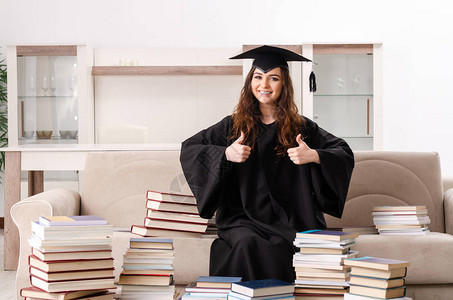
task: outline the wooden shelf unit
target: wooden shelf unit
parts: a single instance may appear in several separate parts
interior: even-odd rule
[[[243,71],[242,66],[92,66],[92,76],[142,76],[159,75],[242,75]]]

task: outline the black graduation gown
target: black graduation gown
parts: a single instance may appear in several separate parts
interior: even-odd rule
[[[227,116],[218,123],[198,133],[182,143],[180,159],[185,177],[196,199],[200,217],[211,218],[215,212],[219,238],[214,241],[211,247],[210,268],[210,275],[229,276],[242,276],[244,280],[253,280],[269,278],[276,278],[290,282],[294,282],[295,276],[292,260],[294,252],[293,242],[297,231],[326,228],[323,212],[336,217],[341,217],[354,164],[353,153],[345,141],[332,135],[307,118],[305,128],[300,130],[308,146],[318,152],[321,164],[312,163],[301,165],[294,164],[286,154],[283,158],[274,154],[277,124],[260,124],[259,137],[248,159],[242,163],[233,163],[226,160],[225,149],[234,141],[229,138],[232,126],[232,116]]]

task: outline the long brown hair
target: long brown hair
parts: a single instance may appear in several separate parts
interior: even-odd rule
[[[276,153],[281,156],[285,155],[287,149],[295,146],[296,142],[296,137],[300,132],[303,127],[303,120],[298,114],[298,110],[294,100],[294,91],[292,82],[288,68],[281,67],[282,81],[282,91],[280,97],[275,103],[276,107],[277,143],[275,149]],[[253,148],[257,139],[259,130],[258,125],[260,121],[261,115],[259,107],[259,102],[252,93],[251,83],[256,68],[252,67],[245,80],[240,96],[239,101],[233,113],[233,125],[231,139],[237,139],[243,131],[245,136],[243,143]]]

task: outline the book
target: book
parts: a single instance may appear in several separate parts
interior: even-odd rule
[[[107,220],[97,216],[93,215],[83,215],[79,216],[39,216],[39,223],[48,226],[72,226],[93,225],[107,225]]]
[[[351,285],[350,288],[349,293],[354,294],[374,297],[381,298],[392,298],[401,297],[405,296],[406,292],[406,288],[404,287],[399,287],[386,289],[369,287],[365,286],[355,285]]]
[[[88,296],[92,295],[96,295],[108,291],[105,289],[92,290],[76,291],[70,292],[50,293],[42,290],[35,287],[27,287],[20,290],[20,296],[30,298],[34,298],[50,300],[70,300]]]
[[[109,269],[114,267],[113,262],[113,258],[105,259],[83,260],[54,261],[46,262],[41,261],[37,257],[30,255],[29,258],[29,265],[36,268],[46,272],[52,272],[71,271],[82,270],[105,269]]]
[[[326,230],[332,231],[336,231],[349,232],[358,233],[359,235],[366,234],[376,234],[378,233],[375,226],[371,225],[369,226],[351,226],[339,228],[329,228]]]
[[[65,239],[69,238],[74,239],[85,238],[100,237],[104,237],[113,235],[113,225],[97,225],[75,226],[50,226],[44,225],[36,221],[33,221],[31,226],[33,234],[41,239]]]
[[[195,293],[207,293],[205,294],[214,293],[219,293],[228,294],[230,290],[230,288],[224,288],[204,287],[197,287],[196,281],[194,282],[190,282],[190,283],[186,285],[185,290],[186,292]]]
[[[344,262],[345,265],[362,267],[376,269],[385,270],[389,270],[407,267],[410,265],[410,262],[406,261],[390,259],[365,256],[366,257],[355,258],[349,259],[345,259]]]
[[[130,248],[149,249],[157,249],[161,250],[164,249],[168,250],[172,250],[174,249],[173,244],[173,240],[171,239],[146,238],[145,238],[130,238]]]
[[[89,270],[78,271],[52,272],[46,272],[38,269],[34,267],[30,267],[29,270],[30,275],[37,277],[46,281],[55,281],[70,280],[74,280],[78,279],[81,280],[86,279],[101,278],[114,277],[114,268],[109,269]]]
[[[171,265],[175,259],[171,258],[167,258],[139,257],[134,257],[123,255],[123,263],[126,264],[166,264]]]
[[[295,261],[299,261],[320,262],[336,262],[341,263],[346,259],[356,257],[354,256],[358,254],[358,251],[350,250],[348,253],[342,254],[333,255],[329,254],[313,254],[295,253],[293,257]]]
[[[177,221],[173,221],[161,220],[153,219],[146,217],[144,222],[144,226],[146,227],[162,229],[175,230],[193,232],[203,233],[206,231],[207,225],[208,224],[185,223],[187,222]]]
[[[349,252],[350,251],[350,247],[349,247],[342,249],[321,248],[309,247],[301,247],[299,251],[300,253],[311,254],[345,254]]]
[[[38,250],[43,253],[69,252],[90,251],[105,251],[110,250],[110,252],[112,248],[111,243],[95,245],[66,245],[64,244],[56,245],[41,247],[40,244],[39,239],[31,238],[28,241],[30,246]]]
[[[327,278],[338,279],[342,279],[346,281],[348,280],[350,276],[349,272],[348,272],[341,270],[328,270],[322,269],[300,268],[296,268],[296,279],[307,277],[314,278]],[[315,271],[310,271],[310,270],[314,270]],[[302,274],[303,275],[298,275],[298,274]]]
[[[367,268],[355,266],[351,268],[351,274],[363,276],[376,277],[376,278],[389,279],[401,277],[405,277],[407,273],[407,267],[393,269],[391,270],[382,270]]]
[[[293,266],[294,266],[296,270],[300,268],[307,268],[320,269],[324,269],[324,271],[329,270],[339,270],[347,272],[350,268],[350,267],[345,265],[339,264],[327,264],[308,262],[302,262],[298,261],[294,262],[293,260]]]
[[[350,284],[361,285],[373,287],[384,288],[389,288],[400,287],[405,285],[405,279],[403,278],[385,279],[374,277],[370,277],[354,275],[350,275]]]
[[[201,233],[195,232],[183,231],[171,230],[161,229],[151,228],[143,226],[137,225],[132,225],[131,228],[131,233],[146,237],[188,237],[199,238],[201,237]]]
[[[309,231],[300,232],[296,233],[296,238],[302,238],[319,239],[333,241],[341,241],[347,239],[352,239],[358,237],[358,233],[352,232],[335,231],[319,230],[307,230]]]
[[[225,294],[214,294],[202,295],[194,294],[186,292],[181,298],[181,300],[227,300],[227,295]]]
[[[31,285],[48,292],[65,292],[86,290],[103,289],[111,289],[115,288],[114,281],[114,277],[110,278],[83,280],[62,281],[48,282],[34,276],[30,276]]]
[[[231,291],[235,292],[252,297],[257,297],[261,296],[282,294],[294,292],[294,285],[290,283],[281,280],[275,279],[264,279],[262,280],[256,280],[250,281],[236,282],[232,283],[231,287]]]
[[[155,210],[147,209],[147,213],[146,217],[153,219],[160,220],[164,220],[179,221],[188,223],[205,224],[207,225],[209,221],[208,219],[204,219],[202,218],[198,215],[193,214],[189,214],[170,212],[164,212]]]
[[[75,260],[82,259],[80,260],[99,259],[106,259],[112,257],[112,250],[102,250],[88,251],[66,252],[43,252],[36,248],[32,248],[32,254],[42,261],[46,262],[46,261],[69,260]]]
[[[337,287],[333,286],[327,287],[321,287],[317,286],[307,287],[296,285],[295,288],[295,294],[316,294],[337,295],[341,295],[345,294],[348,290],[348,288],[346,287]]]
[[[149,190],[148,189],[146,196],[148,200],[152,200],[168,202],[179,203],[189,204],[196,205],[196,198],[192,195],[181,194],[175,193],[168,193]]]
[[[377,212],[378,211],[414,211],[427,210],[426,205],[421,205],[419,206],[375,206],[373,209],[373,211]]]
[[[132,275],[174,275],[175,273],[176,272],[172,269],[150,269],[152,268],[146,269],[125,269],[123,268],[122,272],[123,274]]]
[[[319,279],[313,280],[306,280],[296,279],[295,282],[296,285],[305,285],[324,286],[329,286],[344,287],[348,287],[349,285],[349,283],[345,281],[341,281],[323,280],[317,280]]]
[[[51,249],[57,247],[81,246],[92,245],[111,245],[111,237],[93,238],[73,239],[69,238],[63,239],[47,240],[43,240],[33,234],[29,241],[30,246],[40,249],[41,248],[47,248]]]
[[[164,249],[148,249],[142,248],[144,249],[134,248],[129,248],[128,250],[127,248],[125,255],[127,256],[136,257],[134,256],[146,257],[167,258],[173,258],[174,256],[174,250]]]
[[[279,294],[270,296],[252,297],[248,296],[238,293],[231,291],[230,291],[228,295],[228,300],[231,296],[231,298],[243,300],[259,300],[278,299],[282,299],[289,300],[295,297],[293,293]]]
[[[230,288],[232,283],[235,282],[240,282],[242,279],[242,277],[236,277],[214,276],[200,276],[196,281],[196,286],[199,287],[203,287],[224,288]]]
[[[120,274],[118,284],[139,285],[147,285],[166,286],[172,284],[173,280],[173,276],[169,275],[155,276],[157,275],[140,275],[124,274]]]
[[[182,213],[198,215],[199,214],[197,206],[192,204],[178,203],[164,202],[152,200],[147,200],[146,203],[146,208],[153,210],[168,212]]]
[[[365,296],[348,293],[344,294],[344,300],[382,300],[382,298],[378,298]],[[392,300],[412,300],[412,298],[408,297],[399,297],[395,298],[392,298]]]

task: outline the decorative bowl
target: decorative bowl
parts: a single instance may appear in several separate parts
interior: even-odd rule
[[[50,139],[52,135],[52,130],[44,130],[42,131],[36,131],[36,132],[38,139]]]
[[[76,130],[72,130],[74,131],[69,131],[69,138],[74,139],[78,138],[77,137],[78,131]]]
[[[70,131],[65,130],[61,130],[59,131],[60,135],[60,138],[64,139],[68,139],[70,135]]]

